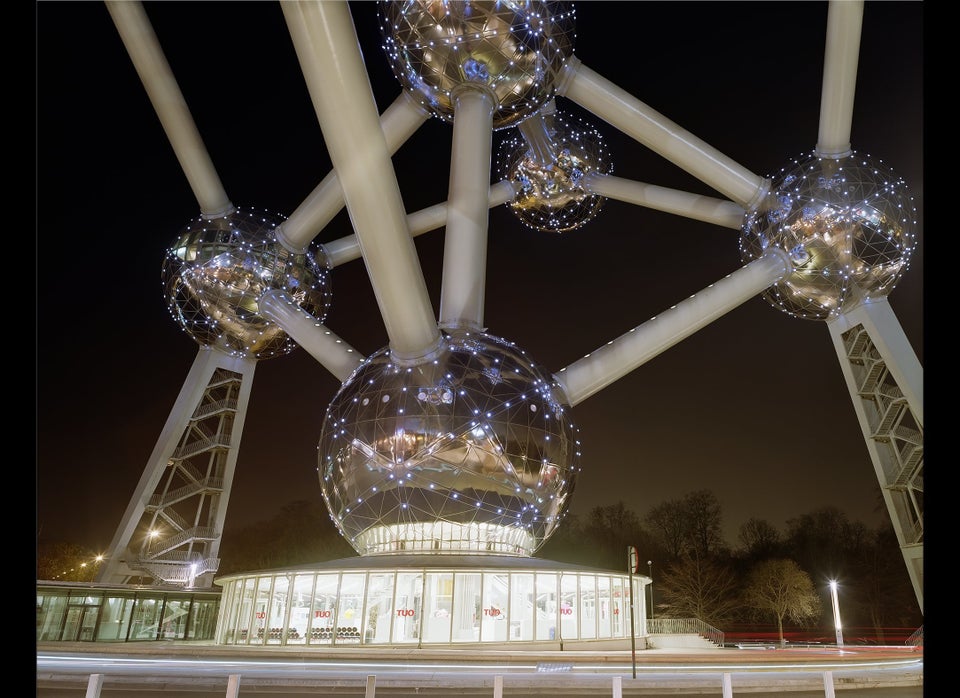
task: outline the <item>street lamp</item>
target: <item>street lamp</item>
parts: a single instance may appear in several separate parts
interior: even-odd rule
[[[829,583],[831,594],[835,628],[837,647],[843,647],[843,642],[842,627],[838,601],[837,586],[837,582],[834,580],[830,580]]]
[[[650,619],[652,620],[654,617],[654,606],[652,584],[652,561],[648,559],[648,571],[650,579],[648,585],[650,592]]]

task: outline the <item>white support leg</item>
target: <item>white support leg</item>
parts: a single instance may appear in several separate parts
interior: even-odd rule
[[[168,583],[185,584],[195,577],[190,566],[195,560],[199,567],[199,586],[210,587],[217,568],[220,540],[231,490],[256,364],[255,360],[230,356],[214,348],[201,347],[161,433],[111,543],[96,581],[107,583],[126,583],[132,577],[158,575]],[[199,469],[205,481],[188,496],[176,498],[149,511],[147,507],[158,498],[163,501],[163,488],[182,469],[192,472]],[[165,541],[174,542],[181,551],[189,550],[196,559],[175,561],[178,555],[166,555],[150,560],[150,554],[132,559],[132,548],[162,547]],[[178,532],[170,522],[154,542],[140,546],[147,533],[144,526],[150,519],[193,522],[193,527]],[[216,436],[207,443],[196,439],[194,426],[207,420],[219,425],[211,430]],[[213,391],[221,392],[229,385],[227,408],[205,413],[205,403],[219,398]]]
[[[882,493],[893,528],[896,533],[921,612],[923,608],[923,488],[923,369],[886,297],[861,303],[828,321],[827,325]]]
[[[732,678],[730,672],[724,672],[722,676],[722,694],[723,698],[732,698],[733,694],[732,687]]]
[[[104,674],[91,674],[89,677],[86,691],[85,698],[100,698],[104,678]]]
[[[825,671],[823,674],[823,681],[825,698],[835,698],[835,694],[832,671]]]

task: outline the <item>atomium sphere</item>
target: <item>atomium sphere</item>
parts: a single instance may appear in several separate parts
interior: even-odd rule
[[[566,513],[580,468],[578,430],[570,420],[563,388],[513,344],[491,335],[457,330],[444,336],[442,346],[432,358],[414,365],[396,364],[387,347],[367,358],[346,381],[328,407],[318,449],[318,469],[323,497],[333,522],[360,555],[420,552],[529,556],[551,536]]]
[[[305,311],[322,322],[328,313],[331,301],[329,264],[321,248],[312,244],[306,253],[293,254],[276,241],[275,230],[283,218],[265,211],[238,208],[234,212],[211,219],[198,217],[187,224],[166,253],[162,269],[162,279],[169,312],[187,333],[202,346],[214,346],[230,355],[260,360],[289,354],[298,346],[280,327],[259,314],[258,300],[265,291],[272,289],[284,290]]]
[[[772,305],[792,316],[806,319],[823,320],[841,313],[860,300],[884,297],[892,290],[906,269],[915,246],[915,209],[904,182],[888,168],[855,151],[843,158],[823,158],[814,153],[795,160],[773,179],[771,191],[759,209],[746,213],[740,239],[741,258],[745,263],[757,259],[770,247],[779,247],[788,254],[794,266],[793,271],[761,295]]]
[[[588,192],[582,185],[583,176],[592,172],[609,175],[613,169],[608,152],[598,131],[585,125],[578,119],[556,113],[531,118],[542,118],[553,147],[553,162],[537,154],[520,132],[502,141],[498,156],[500,178],[515,182],[520,192],[507,205],[526,226],[540,231],[558,233],[574,230],[584,225],[597,215],[606,201],[605,197]]]
[[[425,108],[444,121],[453,122],[455,89],[464,85],[482,86],[494,95],[493,129],[514,125],[534,113],[554,95],[559,74],[574,49],[575,12],[572,2],[532,1],[527,2],[410,0],[399,2],[381,0],[379,10],[385,51],[394,73],[402,85]]]

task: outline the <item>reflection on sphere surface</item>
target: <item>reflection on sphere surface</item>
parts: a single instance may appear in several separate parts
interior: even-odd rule
[[[260,316],[258,300],[265,291],[272,289],[282,290],[292,297],[299,307],[322,322],[329,311],[331,296],[328,264],[320,248],[312,244],[306,253],[293,254],[276,241],[275,230],[282,217],[261,210],[237,208],[234,212],[211,219],[199,217],[188,223],[165,254],[162,277],[169,312],[186,332],[202,346],[214,346],[228,354],[259,360],[288,354],[299,346],[278,326]]]
[[[541,163],[521,133],[504,140],[500,147],[500,177],[514,182],[520,192],[506,205],[528,227],[545,232],[560,233],[580,228],[595,217],[602,208],[607,198],[589,192],[582,186],[581,179],[588,173],[611,174],[613,167],[599,131],[585,126],[580,120],[556,113],[543,116],[545,126],[553,145],[555,160],[549,163]]]
[[[773,179],[771,191],[761,209],[746,214],[740,242],[741,256],[744,262],[756,260],[771,246],[782,248],[790,257],[794,270],[761,295],[772,305],[794,317],[822,320],[838,314],[859,300],[887,296],[907,268],[915,245],[915,209],[904,182],[885,166],[871,161],[869,157],[854,152],[843,158],[822,158],[815,153],[794,161]]]
[[[444,2],[433,0],[410,0],[403,2],[381,1],[379,5],[384,50],[398,80],[422,106],[444,121],[454,121],[454,89],[467,84],[482,86],[493,94],[496,100],[492,123],[495,129],[512,126],[533,114],[554,95],[558,75],[574,48],[575,11],[571,2],[536,1],[519,3],[488,1]]]
[[[349,543],[362,555],[412,552],[471,553],[529,556],[550,537],[566,513],[580,468],[578,431],[569,418],[565,395],[555,381],[512,343],[487,334],[455,330],[446,336],[436,356],[414,365],[395,364],[387,347],[372,355],[349,377],[328,407],[319,444],[318,467],[323,496],[332,518]]]

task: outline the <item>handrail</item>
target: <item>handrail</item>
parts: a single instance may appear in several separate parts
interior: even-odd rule
[[[714,644],[722,647],[724,643],[724,632],[697,618],[678,619],[674,618],[647,619],[647,626],[648,634],[698,634]]]

